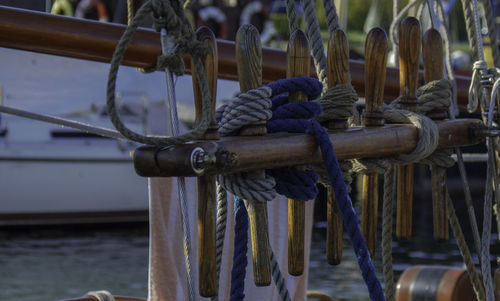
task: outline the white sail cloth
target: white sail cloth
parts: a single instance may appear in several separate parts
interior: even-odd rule
[[[182,229],[180,209],[177,193],[177,187],[176,178],[151,178],[149,182],[150,212],[150,253],[149,292],[148,301],[188,301],[186,270],[184,258]],[[270,242],[283,274],[292,300],[306,300],[306,295],[313,209],[313,200],[306,203],[305,267],[304,274],[299,277],[294,277],[288,274],[287,263],[287,199],[281,196],[268,203],[269,231]],[[225,237],[219,286],[219,301],[229,300],[230,292],[230,284],[233,254],[234,226],[234,200],[229,194],[228,201],[227,228]],[[196,300],[208,300],[198,295],[198,251],[197,226],[196,178],[186,178],[187,198],[190,222],[193,263],[192,270],[196,296]],[[249,238],[247,275],[245,281],[245,294],[248,300],[280,300],[278,292],[273,282],[269,287],[255,287],[253,280],[253,273],[251,249]]]

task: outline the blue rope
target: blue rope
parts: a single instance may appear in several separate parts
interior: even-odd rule
[[[243,201],[239,196],[235,196],[234,200],[235,220],[235,232],[233,258],[233,267],[231,273],[231,278],[230,301],[243,301],[245,296],[244,289],[247,262],[248,240],[248,229],[249,227],[248,214]]]
[[[267,129],[269,133],[280,132],[305,133],[313,136],[318,144],[330,178],[331,185],[335,193],[335,197],[338,203],[339,209],[342,213],[345,226],[355,252],[362,275],[367,286],[372,300],[385,300],[382,287],[377,277],[363,236],[359,227],[359,221],[346,187],[334,150],[333,145],[330,140],[327,131],[315,121],[303,119],[292,119],[288,117],[284,119],[278,119],[273,113],[274,118],[267,122]],[[314,85],[310,83],[313,80],[317,82],[320,92],[321,89],[319,81],[309,78],[291,78],[293,79],[282,80],[268,85],[273,91],[273,95],[288,92],[298,91],[296,90],[285,91],[287,87],[294,89],[298,86],[303,87],[313,87]],[[305,110],[301,107],[311,105],[310,112],[316,112],[314,102],[307,102],[296,107],[301,111],[297,114],[292,113],[295,103],[286,108],[287,113],[282,116],[295,116],[302,114]],[[311,97],[313,89],[305,91],[301,90]],[[275,111],[278,111],[278,105]],[[306,116],[310,118],[315,116]]]
[[[319,96],[323,85],[315,79],[304,77],[298,77],[277,81],[267,85],[273,90],[273,118],[267,122],[267,129],[269,133],[280,132],[305,133],[313,136],[319,146],[326,166],[339,208],[342,213],[345,226],[354,249],[363,278],[368,288],[371,299],[379,301],[385,300],[381,285],[377,277],[363,236],[360,231],[358,218],[347,191],[333,146],[325,129],[315,121],[304,119],[292,119],[296,118],[311,118],[317,116],[322,110],[317,102],[307,102],[287,103],[288,93],[300,91],[308,95],[309,100]],[[248,215],[241,198],[235,196],[235,233],[233,267],[231,278],[231,294],[230,301],[239,301],[244,299],[244,279],[246,272],[247,258],[246,258],[248,238]],[[268,171],[276,178],[277,185],[276,190],[290,198],[306,200],[314,198],[317,193],[317,189],[315,185],[318,176],[313,172],[308,171],[304,172],[282,168]]]

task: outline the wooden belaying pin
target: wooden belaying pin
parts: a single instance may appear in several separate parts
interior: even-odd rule
[[[446,204],[447,187],[446,184],[446,169],[432,164],[431,169],[432,187],[433,219],[434,239],[438,241],[449,240],[449,235]],[[443,42],[439,31],[435,29],[429,29],[424,35],[422,42],[422,50],[424,69],[424,79],[426,83],[436,80],[443,79],[444,75],[443,54]],[[434,120],[442,120],[448,117],[448,108],[444,107],[432,111],[427,115]]]
[[[206,297],[215,296],[217,292],[216,261],[216,194],[215,189],[216,175],[203,175],[197,178],[198,208],[198,228],[199,250],[198,254],[199,264],[199,292],[201,296]],[[216,39],[212,31],[207,27],[201,27],[196,32],[198,40],[203,42],[208,46],[209,52],[204,62],[205,72],[210,90],[212,99],[211,110],[212,119],[203,139],[218,139],[217,124],[215,121],[215,109],[217,86],[218,61]],[[195,122],[200,122],[202,114],[202,96],[199,86],[196,72],[192,62],[192,70],[193,88],[195,103]]]
[[[399,34],[399,38],[400,56],[399,60],[400,74],[400,95],[399,102],[402,109],[413,111],[417,110],[418,101],[416,97],[416,92],[418,81],[418,75],[420,58],[421,36],[420,22],[415,17],[407,17],[401,23]],[[412,232],[412,218],[413,196],[413,177],[414,166],[412,164],[398,166],[397,173],[397,214],[396,235],[398,239],[410,239]]]
[[[288,199],[288,271],[290,275],[299,276],[303,274],[304,266],[305,214],[305,201],[301,200]],[[290,35],[287,52],[287,78],[299,76],[308,76],[310,73],[310,61],[309,42],[305,34],[300,30],[296,30]],[[294,92],[289,94],[288,99],[290,103],[307,100],[307,95],[301,92]]]
[[[341,84],[346,84],[350,82],[349,69],[349,47],[347,38],[344,32],[338,28],[330,37],[327,50],[328,88],[332,88],[336,85]],[[327,262],[332,265],[336,265],[340,264],[342,256],[343,220],[342,216],[339,210],[332,187],[328,185],[327,192],[327,233],[326,244]],[[342,129],[346,129],[348,126],[347,118],[342,119],[334,119],[325,123],[324,125],[328,130]]]
[[[267,204],[253,200],[245,200],[245,204],[247,208],[249,217],[253,260],[254,278],[254,282],[256,286],[268,286],[271,281],[270,250],[269,240],[267,210]],[[241,93],[259,87],[262,83],[262,49],[259,34],[256,28],[248,23],[240,27],[236,35],[236,58]],[[240,135],[249,136],[266,134],[265,122],[257,122],[240,130]],[[255,178],[262,178],[266,176],[263,170],[250,174]]]
[[[382,126],[384,122],[382,111],[384,89],[386,74],[387,52],[387,36],[384,30],[378,27],[372,29],[367,36],[365,44],[365,108],[362,120],[363,125],[367,127]],[[374,254],[377,232],[378,210],[378,173],[368,173],[363,176],[363,194],[362,217],[361,228],[372,258]]]

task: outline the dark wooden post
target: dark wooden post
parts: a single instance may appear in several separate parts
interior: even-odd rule
[[[328,71],[328,88],[332,88],[336,85],[341,84],[346,84],[350,82],[349,69],[349,47],[347,38],[343,30],[337,29],[330,37],[328,45],[328,53],[327,57]],[[326,244],[327,262],[332,265],[337,265],[341,263],[342,254],[343,219],[338,207],[332,186],[328,186],[327,191],[327,239]],[[347,119],[335,119],[326,123],[325,126],[329,130],[344,129],[348,127]]]
[[[301,200],[288,199],[288,271],[290,275],[299,276],[303,274],[304,266],[305,214],[305,201]],[[309,42],[305,34],[300,30],[295,30],[290,36],[287,53],[287,78],[299,76],[308,76],[310,71],[310,63]],[[295,102],[307,100],[307,95],[301,92],[294,92],[289,94],[289,102]]]
[[[400,102],[402,109],[416,111],[418,103],[416,96],[416,92],[418,81],[421,41],[421,31],[419,21],[413,17],[406,17],[401,24],[399,34],[400,58]],[[399,166],[397,172],[397,216],[396,235],[398,239],[407,239],[411,237],[412,231],[413,182],[413,174],[414,168],[413,164]]]
[[[244,200],[249,214],[254,274],[254,281],[257,286],[265,286],[269,285],[271,281],[270,252],[267,215],[267,204],[251,200]],[[236,36],[236,56],[238,71],[238,75],[240,86],[240,91],[243,92],[259,87],[262,83],[262,52],[259,34],[256,28],[249,23],[240,27]],[[258,122],[244,128],[240,131],[240,135],[249,136],[266,134],[265,122]],[[261,178],[265,177],[264,170],[257,172],[251,174],[256,178]]]
[[[387,36],[384,30],[380,28],[374,28],[368,33],[365,44],[365,95],[366,99],[362,122],[367,127],[382,126],[384,123],[382,109],[386,71],[387,55]],[[363,193],[362,220],[361,227],[371,256],[373,257],[375,248],[377,230],[378,204],[378,173],[368,173],[363,176]]]
[[[198,196],[198,228],[199,250],[198,256],[199,260],[199,292],[201,296],[206,297],[214,296],[217,292],[216,261],[216,196],[215,187],[216,175],[203,175],[197,178]],[[197,38],[208,46],[209,52],[204,63],[205,71],[211,92],[212,104],[211,109],[212,117],[211,122],[203,139],[218,139],[217,126],[215,119],[215,109],[217,85],[217,76],[218,70],[217,59],[217,47],[215,37],[212,31],[207,27],[201,27],[197,32]],[[202,96],[198,84],[197,75],[193,73],[193,88],[196,108],[195,115],[196,117],[195,122],[200,122],[202,114]],[[193,72],[195,72],[194,66],[192,66]]]
[[[431,167],[432,189],[433,215],[433,219],[434,239],[438,241],[449,239],[449,235],[446,205],[447,186],[446,185],[446,168],[433,165]],[[443,52],[443,42],[440,33],[435,29],[429,29],[424,35],[422,43],[422,49],[424,68],[424,79],[427,83],[435,80],[439,80],[444,77]],[[434,110],[427,115],[435,120],[441,120],[448,117],[448,108],[445,107]]]

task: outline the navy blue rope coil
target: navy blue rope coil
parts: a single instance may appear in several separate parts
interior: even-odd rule
[[[247,262],[248,240],[248,229],[249,227],[248,214],[243,201],[240,197],[235,196],[234,200],[235,222],[235,230],[233,258],[233,267],[231,273],[230,301],[243,301],[245,296],[244,289]]]
[[[333,146],[325,129],[315,121],[304,119],[292,119],[296,118],[313,118],[321,113],[321,108],[317,102],[307,102],[287,103],[288,93],[300,91],[308,95],[309,100],[319,96],[323,85],[315,79],[304,77],[297,77],[278,81],[267,85],[273,90],[273,118],[267,122],[267,129],[269,133],[280,132],[303,133],[312,135],[320,148],[321,153],[326,166],[339,208],[342,213],[345,227],[353,246],[363,278],[368,288],[371,300],[386,301],[381,285],[376,276],[374,267],[372,262],[363,236],[359,227],[359,221],[346,187]],[[248,238],[248,214],[241,198],[235,197],[235,233],[233,265],[231,284],[231,294],[230,301],[238,301],[244,299],[244,280],[247,262],[246,258]],[[305,200],[312,199],[318,193],[313,191],[307,191],[312,187],[316,188],[317,175],[313,172],[304,172],[283,168],[267,171],[276,178],[277,185],[276,189],[279,193],[291,198]],[[294,189],[299,181],[302,185],[300,194]]]
[[[280,119],[274,116],[274,111],[278,111],[279,106],[278,104],[273,112],[273,119],[267,122],[267,129],[269,133],[280,132],[303,133],[308,134],[313,136],[319,146],[324,162],[326,166],[339,208],[342,213],[345,226],[355,252],[362,275],[367,286],[372,300],[385,300],[382,287],[375,273],[375,270],[363,236],[359,227],[359,221],[346,187],[338,161],[333,146],[325,129],[315,121],[303,119],[293,119],[285,116],[296,116],[302,114],[303,110],[303,106],[315,106],[315,102],[307,102],[296,107],[301,111],[297,114],[289,113],[293,108],[290,103],[286,110],[287,114],[283,114],[284,119]],[[295,89],[295,83],[300,83],[301,87],[312,87],[311,81],[316,81],[318,86],[322,84],[311,78],[292,78],[276,82],[268,85],[273,91],[273,95],[288,92],[298,91],[296,90],[285,91],[289,87]],[[310,98],[313,93],[306,93],[311,91],[305,92]],[[303,81],[310,82],[304,85]],[[311,112],[316,111],[312,107]],[[307,118],[311,118],[315,116],[307,116]],[[283,98],[278,98],[280,102]]]

